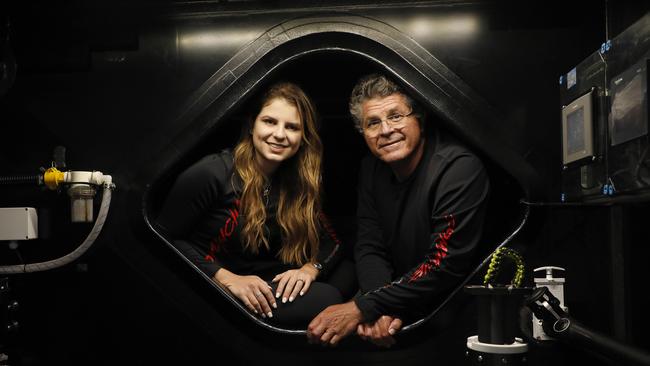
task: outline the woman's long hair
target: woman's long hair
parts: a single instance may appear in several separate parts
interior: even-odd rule
[[[241,234],[241,239],[245,249],[257,254],[262,245],[269,250],[269,243],[265,231],[265,222],[267,215],[262,198],[265,179],[257,166],[256,153],[250,132],[261,109],[275,99],[280,98],[297,108],[300,118],[303,133],[300,146],[295,155],[282,163],[274,175],[274,179],[279,181],[280,192],[276,217],[281,230],[282,246],[278,255],[283,263],[301,265],[314,260],[318,251],[319,241],[319,228],[321,168],[322,144],[317,132],[317,122],[314,108],[310,100],[298,86],[287,82],[274,84],[260,100],[248,125],[243,127],[241,139],[234,150],[234,164],[236,173],[242,181],[242,190],[240,200],[240,209],[245,218]]]

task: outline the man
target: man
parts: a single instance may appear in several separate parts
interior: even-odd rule
[[[308,328],[309,342],[335,345],[355,330],[360,337],[381,346],[388,347],[395,343],[393,336],[401,327],[403,321],[415,320],[429,313],[433,303],[468,274],[481,233],[489,186],[487,176],[479,159],[455,140],[430,126],[425,126],[423,112],[399,86],[384,76],[370,75],[360,80],[353,90],[350,101],[350,111],[372,154],[362,162],[358,190],[358,230],[355,256],[361,292],[353,301],[328,307],[311,322]]]

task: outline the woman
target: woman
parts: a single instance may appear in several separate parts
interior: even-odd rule
[[[317,132],[315,113],[311,101],[299,87],[291,83],[279,83],[271,87],[263,96],[254,110],[256,114],[244,128],[240,140],[234,150],[208,156],[186,170],[175,183],[157,221],[173,238],[178,249],[217,283],[229,291],[251,311],[278,324],[305,325],[327,305],[342,302],[342,295],[350,296],[355,283],[352,263],[339,264],[342,254],[338,240],[320,212],[321,165],[322,145]]]

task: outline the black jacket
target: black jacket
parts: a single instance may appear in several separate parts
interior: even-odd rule
[[[426,140],[424,153],[416,169],[406,181],[398,182],[389,166],[371,155],[362,162],[359,181],[357,214],[359,227],[355,249],[355,256],[362,295],[354,299],[366,321],[372,321],[383,315],[391,315],[406,319],[414,319],[430,313],[432,303],[468,274],[481,236],[489,188],[488,178],[481,162],[476,156],[460,144],[445,136],[438,133]]]
[[[172,239],[174,244],[183,254],[209,277],[213,277],[217,270],[223,267],[239,275],[257,275],[268,281],[277,274],[297,266],[283,264],[277,256],[282,244],[281,231],[276,220],[277,203],[279,194],[277,184],[272,185],[266,207],[267,215],[266,226],[270,247],[270,251],[262,247],[257,255],[243,249],[239,234],[246,218],[239,214],[240,183],[233,170],[233,157],[230,151],[223,152],[207,156],[184,171],[176,180],[163,206],[157,222]],[[322,231],[317,259],[323,266],[318,277],[324,277],[337,264],[341,257],[340,243],[325,217],[321,214]]]

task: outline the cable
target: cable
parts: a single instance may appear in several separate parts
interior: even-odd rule
[[[33,184],[40,185],[42,181],[42,175],[19,175],[17,176],[4,176],[0,177],[0,185],[21,184]]]
[[[65,256],[53,260],[42,262],[27,264],[4,266],[0,266],[0,274],[12,274],[37,272],[49,270],[61,267],[77,259],[88,250],[98,236],[102,229],[109,210],[112,190],[114,187],[113,183],[104,184],[101,204],[97,218],[91,231],[79,247]]]
[[[605,40],[606,42],[609,38],[609,7],[608,0],[605,0]]]

